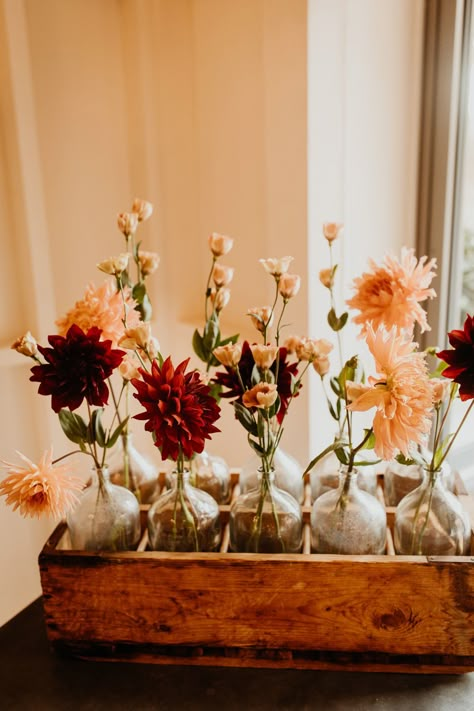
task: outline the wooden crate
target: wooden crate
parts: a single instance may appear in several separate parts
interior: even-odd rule
[[[224,533],[220,553],[171,553],[147,551],[146,517],[147,507],[142,507],[143,534],[137,551],[99,554],[67,550],[65,543],[67,535],[65,523],[58,525],[39,556],[46,624],[49,638],[54,649],[84,659],[128,661],[151,663],[427,673],[459,673],[474,671],[474,557],[441,557],[395,556],[392,539],[394,509],[388,508],[388,540],[386,556],[319,555],[310,553],[310,492],[307,484],[304,511],[304,545],[302,554],[237,554],[228,552],[228,506],[221,507]],[[474,521],[474,503],[458,479],[458,493]]]

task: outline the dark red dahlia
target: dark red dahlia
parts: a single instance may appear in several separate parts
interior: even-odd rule
[[[446,362],[448,366],[443,372],[443,376],[451,379],[460,385],[459,393],[461,400],[468,400],[474,398],[474,317],[467,315],[464,325],[463,330],[454,330],[448,333],[449,342],[453,349],[440,351],[437,355],[440,359]]]
[[[277,420],[280,424],[285,416],[292,393],[292,385],[298,374],[297,362],[287,363],[287,348],[279,347],[279,358],[277,388],[280,401],[280,406],[277,415]],[[238,402],[242,402],[243,390],[238,376],[232,367],[225,366],[225,371],[218,371],[213,381],[226,389],[219,394],[224,398],[234,399]],[[251,389],[255,383],[252,380],[252,375],[255,365],[254,359],[248,341],[243,341],[242,354],[238,366],[241,379],[245,389]],[[276,375],[277,363],[276,360],[270,369],[274,376]],[[298,396],[297,392],[294,397]]]
[[[145,429],[153,433],[155,445],[160,449],[163,461],[170,458],[176,462],[181,450],[187,459],[204,450],[205,439],[211,439],[210,434],[220,431],[212,424],[220,417],[220,408],[210,393],[210,388],[202,381],[198,371],[185,372],[189,359],[185,360],[175,368],[168,356],[161,368],[154,360],[151,373],[140,370],[143,380],[135,379],[131,381],[137,391],[134,396],[146,410],[134,416],[140,420],[146,420]]]
[[[51,404],[54,411],[59,412],[62,408],[77,409],[85,398],[90,405],[102,406],[108,402],[109,390],[105,382],[126,355],[124,351],[112,348],[112,340],[100,340],[102,330],[96,327],[90,328],[86,333],[74,323],[67,332],[65,337],[57,335],[47,336],[51,348],[37,346],[47,363],[32,367],[30,381],[39,382],[39,394],[52,396]]]

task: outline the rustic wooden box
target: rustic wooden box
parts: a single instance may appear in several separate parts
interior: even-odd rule
[[[458,673],[474,671],[474,557],[407,557],[394,555],[391,531],[394,509],[387,509],[389,523],[387,553],[383,556],[347,556],[311,554],[309,528],[310,505],[307,485],[303,553],[290,555],[238,554],[228,552],[228,506],[222,506],[224,536],[219,553],[168,553],[147,551],[146,506],[142,509],[143,535],[136,552],[94,554],[65,549],[65,523],[58,525],[39,556],[46,623],[50,642],[55,649],[80,658],[170,664],[214,665],[427,673]],[[474,520],[474,504],[458,481],[458,494]]]

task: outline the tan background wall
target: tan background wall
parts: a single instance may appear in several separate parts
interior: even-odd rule
[[[421,0],[335,0],[123,0],[0,0],[0,223],[3,259],[0,263],[0,385],[2,394],[0,457],[12,460],[16,448],[35,459],[52,440],[59,454],[68,447],[45,399],[37,397],[24,362],[8,345],[29,327],[42,342],[53,329],[54,319],[80,297],[87,282],[102,279],[93,264],[123,247],[114,217],[138,195],[155,203],[156,212],[142,230],[145,248],[160,252],[162,262],[152,286],[156,330],[164,353],[171,352],[177,360],[189,354],[192,329],[202,323],[202,295],[208,268],[207,234],[216,230],[235,236],[235,248],[225,261],[237,268],[231,303],[223,318],[224,329],[254,338],[244,316],[247,307],[269,302],[272,284],[257,262],[258,257],[294,255],[294,271],[303,275],[304,287],[289,312],[293,332],[324,336],[326,304],[315,275],[327,260],[319,234],[321,221],[343,216],[350,235],[342,256],[345,266],[361,268],[370,252],[379,257],[387,247],[412,242],[421,18]],[[0,536],[5,543],[0,552],[0,624],[40,593],[35,557],[52,523],[24,521],[0,502]],[[285,447],[305,462],[324,437],[324,425],[316,401],[316,378],[296,404],[285,435]],[[248,457],[247,446],[227,407],[214,449],[238,465]],[[138,432],[142,447],[157,456],[149,440]]]

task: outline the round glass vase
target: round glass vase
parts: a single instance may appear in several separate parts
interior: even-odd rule
[[[293,496],[275,485],[275,471],[267,472],[261,467],[256,475],[257,487],[239,495],[231,505],[229,518],[230,540],[230,549],[235,552],[270,553],[296,553],[301,550],[302,542],[302,508]]]
[[[339,475],[339,484],[337,489],[332,489],[323,494],[314,502],[311,515],[311,543],[313,552],[320,553],[356,555],[380,555],[385,552],[386,542],[386,516],[385,509],[375,497],[358,487],[358,469],[347,470],[344,466]]]
[[[231,494],[231,485],[230,470],[227,464],[223,458],[211,455],[204,451],[194,456],[190,463],[190,480],[193,486],[208,493],[220,504],[225,504],[229,503]]]
[[[424,468],[419,464],[407,465],[401,464],[395,460],[387,463],[384,475],[384,493],[385,501],[388,506],[397,506],[403,498],[420,486],[423,480]],[[445,461],[442,466],[440,472],[446,488],[453,493],[455,484],[454,475],[449,464]]]
[[[468,555],[470,547],[470,521],[458,498],[448,490],[439,471],[424,471],[422,483],[399,503],[395,512],[394,543],[396,553],[404,555],[428,555],[441,556]]]
[[[340,462],[334,452],[330,452],[315,464],[310,474],[311,498],[313,502],[323,494],[332,489],[337,489],[340,481]],[[357,481],[359,488],[374,496],[376,495],[377,487],[377,476],[376,465],[368,465],[358,469]]]
[[[133,549],[138,543],[140,536],[140,511],[138,502],[134,495],[124,487],[115,485],[110,482],[108,469],[105,465],[102,469],[93,469],[91,484],[84,491],[77,506],[67,516],[67,522],[72,548],[77,550],[96,551],[121,551]]]
[[[148,532],[150,549],[158,551],[215,551],[219,546],[221,535],[221,528],[219,507],[214,498],[204,491],[196,488],[189,483],[189,471],[181,472],[175,471],[172,475],[171,488],[162,493],[159,497],[151,506],[148,513]]]
[[[131,433],[125,433],[120,436],[110,460],[109,469],[111,482],[129,489],[136,497],[140,504],[148,504],[154,501],[158,493],[158,468],[138,451],[133,443],[133,437]]]
[[[278,488],[287,492],[302,505],[304,498],[304,491],[303,470],[297,460],[279,447],[277,447],[273,461],[273,467],[275,478],[275,484]],[[256,454],[242,467],[239,479],[240,489],[241,493],[246,493],[254,489],[258,488],[258,476],[260,460]]]

